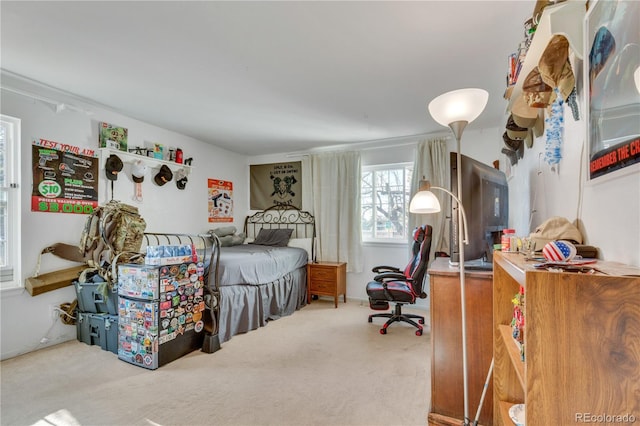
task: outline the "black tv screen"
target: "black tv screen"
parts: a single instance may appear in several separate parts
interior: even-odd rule
[[[461,166],[462,196],[457,195],[457,152],[450,152],[450,166],[451,192],[461,200],[467,219],[468,244],[464,248],[464,255],[465,263],[468,261],[491,262],[494,243],[499,243],[502,230],[508,227],[508,184],[505,174],[498,169],[461,154]],[[453,200],[451,212],[450,243],[451,247],[450,261],[454,263],[459,262],[458,229],[458,213],[456,204]]]

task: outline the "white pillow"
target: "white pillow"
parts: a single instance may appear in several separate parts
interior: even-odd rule
[[[294,247],[301,248],[306,250],[308,254],[308,261],[311,262],[313,261],[312,254],[312,248],[313,238],[291,238],[288,243],[287,247]]]

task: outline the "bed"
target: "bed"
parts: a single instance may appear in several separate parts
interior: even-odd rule
[[[253,330],[266,325],[268,321],[292,314],[307,304],[307,291],[306,264],[314,258],[315,218],[308,212],[288,206],[275,206],[249,216],[245,219],[244,232],[246,238],[242,244],[221,247],[217,271],[217,284],[219,303],[218,335],[220,343],[227,341],[235,335]]]

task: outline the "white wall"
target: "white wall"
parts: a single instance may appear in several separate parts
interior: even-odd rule
[[[130,179],[130,165],[126,165],[115,184],[115,199],[137,206],[146,223],[148,232],[200,233],[219,225],[208,223],[207,206],[207,178],[232,180],[234,188],[234,217],[234,225],[241,227],[248,208],[244,195],[248,186],[248,171],[244,157],[179,134],[165,130],[55,92],[3,76],[2,85],[36,93],[40,96],[70,103],[92,112],[90,115],[66,109],[56,114],[54,106],[7,90],[2,90],[1,113],[22,119],[21,164],[21,193],[22,213],[21,220],[23,280],[34,273],[38,255],[43,248],[57,242],[78,244],[85,219],[83,215],[30,212],[30,198],[32,189],[31,138],[42,138],[84,147],[98,148],[98,122],[105,121],[129,128],[129,146],[143,145],[144,139],[182,148],[186,157],[193,157],[193,168],[185,190],[178,190],[173,180],[160,188],[153,181],[157,166],[143,181],[143,203],[137,203],[132,200],[134,185]],[[1,291],[1,358],[3,359],[46,346],[39,343],[43,337],[49,338],[48,345],[77,338],[75,327],[52,321],[51,307],[74,300],[76,296],[72,286],[32,297],[27,291]],[[50,255],[44,255],[42,263],[41,273],[73,265]],[[100,194],[100,205],[109,200],[111,195],[107,179],[101,173]]]
[[[574,120],[570,110],[567,106],[564,111],[565,129],[561,162],[555,171],[543,161],[547,134],[535,140],[532,149],[526,148],[524,157],[512,169],[512,176],[509,181],[510,209],[510,224],[519,235],[527,235],[548,218],[554,216],[562,216],[577,223],[585,239],[585,243],[599,248],[600,259],[640,266],[640,167],[634,166],[591,181],[587,180],[587,150],[585,143],[587,125],[584,119]]]

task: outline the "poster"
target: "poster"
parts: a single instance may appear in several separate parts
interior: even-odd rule
[[[214,179],[208,179],[208,222],[233,222],[233,184],[229,181]]]
[[[98,175],[99,161],[97,151],[58,142],[42,139],[34,139],[32,146],[33,188],[32,193],[31,210],[38,212],[83,214],[91,214],[98,205]]]
[[[591,5],[587,19],[587,37],[585,57],[585,80],[588,105],[587,112],[588,116],[589,178],[593,179],[640,162],[640,70],[640,34],[637,24],[640,20],[640,10],[635,2],[600,0]]]
[[[255,210],[262,210],[277,205],[289,205],[301,209],[302,205],[301,186],[302,188],[301,161],[296,162],[276,163],[250,166],[250,209]]]
[[[99,146],[102,148],[111,148],[127,152],[128,136],[128,129],[112,124],[104,122],[99,122]]]

